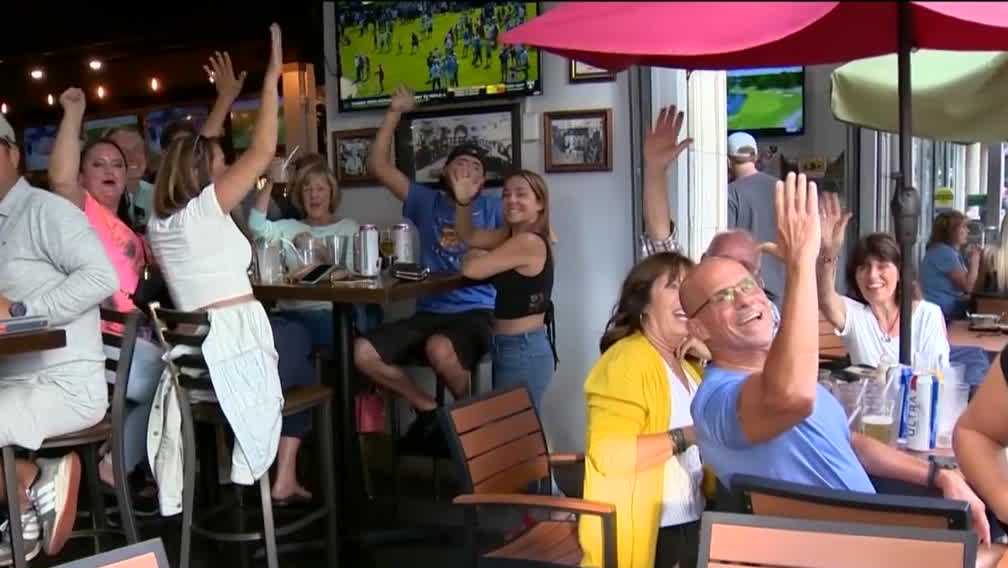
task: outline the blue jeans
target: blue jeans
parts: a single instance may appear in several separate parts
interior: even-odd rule
[[[322,346],[334,350],[334,327],[332,311],[328,309],[290,309],[276,311],[275,314],[288,319],[297,321],[305,326],[310,334],[313,345]],[[381,306],[373,305],[354,305],[354,320],[357,328],[361,333],[365,333],[382,323],[383,314]]]
[[[494,335],[492,346],[493,372],[493,385],[495,390],[508,388],[522,384],[527,385],[535,407],[539,409],[543,397],[553,377],[555,369],[553,353],[547,337],[545,327],[534,331],[513,335]]]

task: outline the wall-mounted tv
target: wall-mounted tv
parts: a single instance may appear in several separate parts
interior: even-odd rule
[[[804,132],[804,68],[799,66],[737,70],[727,71],[727,111],[729,132],[740,131],[768,135],[798,135]]]
[[[23,143],[27,171],[34,172],[47,170],[50,157],[55,141],[57,133],[57,125],[42,126],[26,128],[24,132]]]
[[[541,94],[540,55],[537,49],[521,46],[498,45],[499,34],[538,16],[539,2],[486,2],[462,0],[449,2],[394,1],[390,2],[342,1],[336,3],[340,111],[382,108],[388,105],[391,93],[399,84],[405,84],[416,93],[418,103],[440,103]]]
[[[108,134],[114,129],[122,127],[135,129],[139,129],[139,120],[138,116],[134,114],[129,115],[113,116],[88,120],[84,121],[83,126],[83,137],[86,142],[90,142]]]
[[[252,99],[242,99],[237,101],[232,105],[230,114],[231,124],[231,139],[234,150],[239,153],[244,152],[251,143],[252,134],[261,104],[259,97]],[[283,101],[282,96],[279,101],[278,114],[278,146],[282,148],[285,144],[285,127],[283,111]]]
[[[147,112],[144,117],[145,135],[149,150],[153,155],[159,155],[162,151],[160,142],[164,129],[169,125],[175,122],[189,122],[198,133],[209,115],[209,108],[205,105],[193,105],[191,106],[184,106],[161,108]]]

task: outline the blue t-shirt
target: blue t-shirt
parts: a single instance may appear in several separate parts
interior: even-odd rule
[[[966,296],[956,284],[949,278],[948,273],[956,271],[966,271],[966,267],[960,254],[951,246],[941,242],[928,248],[921,263],[920,276],[924,297],[928,301],[938,305],[947,319],[957,319],[963,316],[967,307]]]
[[[469,248],[459,238],[454,229],[456,208],[455,202],[444,193],[421,184],[411,183],[403,208],[403,215],[414,224],[419,235],[420,247],[420,262],[434,272],[460,272],[462,259]],[[444,294],[420,298],[417,303],[417,310],[436,313],[455,313],[476,309],[494,309],[495,291],[491,285],[486,284],[459,289]],[[480,194],[473,204],[473,226],[482,229],[495,229],[502,225],[501,198]]]
[[[798,425],[767,442],[752,445],[745,437],[737,413],[737,404],[743,383],[749,372],[728,370],[709,365],[691,406],[697,441],[704,462],[710,465],[725,486],[729,486],[731,477],[737,474],[746,474],[821,487],[870,493],[875,493],[874,487],[852,449],[846,413],[838,401],[822,385],[817,385],[817,396],[812,414]]]

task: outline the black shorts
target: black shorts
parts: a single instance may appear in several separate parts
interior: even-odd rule
[[[473,310],[451,314],[443,314],[427,312],[418,312],[411,317],[378,327],[365,336],[386,364],[401,364],[412,359],[426,361],[425,343],[430,337],[437,334],[447,337],[451,342],[462,365],[472,371],[489,348],[493,333],[494,318],[492,310]]]

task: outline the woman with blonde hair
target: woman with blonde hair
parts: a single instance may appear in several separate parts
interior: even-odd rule
[[[650,256],[633,267],[623,283],[620,296],[600,342],[601,356],[590,372],[584,386],[587,418],[584,499],[612,503],[616,507],[619,568],[692,567],[696,565],[700,516],[705,507],[702,466],[689,407],[701,381],[702,363],[690,353],[709,354],[700,342],[689,336],[686,314],[680,301],[679,288],[694,263],[678,253],[663,252]],[[584,556],[583,565],[600,565],[603,557],[601,527],[597,518],[581,517],[579,533]]]
[[[554,264],[551,245],[548,189],[542,177],[528,170],[521,170],[508,176],[504,181],[502,200],[505,226],[491,230],[474,228],[472,204],[484,182],[483,176],[472,169],[452,170],[447,178],[456,202],[455,228],[458,235],[472,250],[463,259],[462,274],[476,280],[490,280],[496,291],[494,312],[495,324],[492,348],[494,389],[500,389],[521,384],[527,385],[534,403],[538,409],[554,374],[556,362],[554,343],[547,327],[551,327]]]
[[[283,219],[272,221],[267,219],[272,183],[268,182],[256,197],[255,204],[249,215],[248,226],[253,237],[270,241],[281,239],[296,242],[306,238],[345,237],[348,244],[359,227],[357,222],[348,218],[341,219],[336,215],[341,199],[341,190],[335,177],[320,155],[303,156],[298,160],[289,185],[291,198],[294,206],[301,215],[301,219]],[[277,307],[284,316],[302,322],[310,331],[316,344],[332,347],[333,343],[333,323],[330,303],[305,301],[279,301]],[[350,267],[353,261],[352,247],[347,246],[345,259],[334,259],[337,264],[344,262]]]

